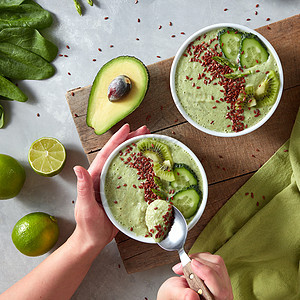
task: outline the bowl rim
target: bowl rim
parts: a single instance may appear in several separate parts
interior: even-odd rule
[[[100,193],[102,205],[108,217],[115,227],[125,234],[131,238],[139,241],[151,244],[157,243],[151,238],[147,238],[142,236],[137,236],[136,234],[125,228],[116,220],[111,211],[109,207],[105,193],[105,185],[106,175],[109,167],[112,161],[119,151],[125,147],[130,144],[138,141],[144,138],[155,138],[161,140],[166,140],[179,146],[185,150],[192,157],[196,164],[199,169],[202,179],[202,201],[199,207],[197,212],[192,220],[188,223],[188,230],[192,229],[196,224],[199,220],[203,213],[206,206],[208,195],[208,183],[206,174],[204,169],[200,161],[194,153],[184,144],[176,139],[168,136],[157,134],[146,134],[131,138],[125,141],[116,148],[113,151],[109,156],[104,165],[100,177]]]
[[[272,116],[279,104],[282,95],[284,82],[283,70],[281,62],[277,53],[269,41],[262,35],[256,31],[246,26],[234,23],[219,23],[217,24],[209,25],[197,31],[187,38],[177,51],[171,66],[170,77],[170,84],[171,94],[174,102],[177,108],[184,118],[192,125],[196,128],[208,134],[220,137],[235,137],[244,135],[254,131],[260,127]],[[254,125],[241,131],[237,132],[230,132],[230,133],[215,131],[204,127],[200,125],[196,122],[186,113],[181,104],[177,95],[175,85],[175,75],[178,62],[189,43],[193,41],[202,34],[215,29],[221,28],[225,28],[228,27],[232,27],[241,30],[245,32],[252,33],[258,36],[266,46],[273,56],[277,64],[279,72],[280,85],[276,101],[271,108],[264,118]]]

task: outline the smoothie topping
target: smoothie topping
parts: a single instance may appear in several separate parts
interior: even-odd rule
[[[190,117],[200,125],[212,130],[230,132],[239,132],[259,122],[266,114],[277,99],[280,83],[278,76],[278,67],[273,56],[257,35],[239,31],[234,28],[221,28],[198,37],[188,45],[178,63],[175,78],[177,95],[184,109]],[[248,92],[251,85],[251,98]]]
[[[163,200],[156,200],[147,207],[145,219],[149,232],[148,234],[157,242],[159,242],[164,239],[167,234],[168,233],[173,222],[173,218],[174,218],[172,209],[172,205],[167,202]]]

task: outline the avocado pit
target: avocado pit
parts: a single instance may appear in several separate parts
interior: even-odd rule
[[[118,76],[114,79],[111,82],[108,88],[107,94],[109,101],[114,102],[112,101],[117,101],[119,100],[129,92],[131,88],[131,82],[130,78],[125,75],[122,75]]]

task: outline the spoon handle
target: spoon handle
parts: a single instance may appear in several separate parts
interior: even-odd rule
[[[210,300],[214,300],[214,297],[209,290],[202,280],[194,273],[191,266],[191,262],[190,262],[184,266],[183,267],[183,272],[186,279],[191,289],[192,289],[198,293],[200,297],[200,299]]]

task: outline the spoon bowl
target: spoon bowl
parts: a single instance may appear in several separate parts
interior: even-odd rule
[[[187,237],[188,227],[185,219],[181,212],[173,205],[173,210],[174,220],[170,230],[168,234],[158,245],[165,250],[170,251],[178,251],[179,256],[182,264],[183,270],[184,275],[190,287],[199,294],[202,299],[213,300],[214,298],[210,291],[201,279],[196,275],[192,269],[191,264],[191,260],[186,253],[184,249],[184,245]]]

